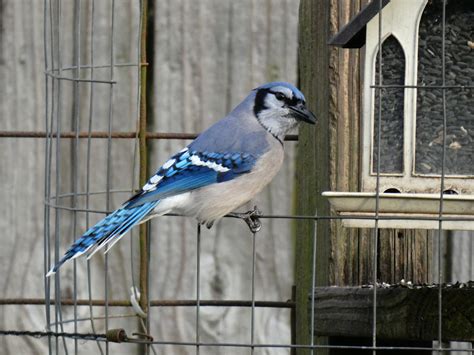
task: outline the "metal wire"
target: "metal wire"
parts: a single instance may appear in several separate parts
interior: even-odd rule
[[[195,335],[196,343],[200,343],[200,309],[201,305],[200,294],[200,287],[201,273],[200,275],[201,265],[200,257],[201,251],[201,224],[197,223],[197,244],[196,251],[197,249],[196,256],[196,316]],[[200,349],[199,345],[196,345],[196,354],[198,355],[200,353]]]
[[[250,336],[251,354],[253,355],[255,350],[254,346],[255,340],[255,282],[256,260],[256,237],[258,233],[254,232],[252,235],[252,261],[251,266],[252,264],[251,281],[251,311],[250,332]]]
[[[85,207],[87,211],[86,214],[86,229],[89,229],[90,225],[90,216],[89,207],[91,191],[90,190],[90,177],[91,155],[91,148],[92,126],[94,111],[94,100],[95,86],[93,85],[94,75],[94,62],[95,58],[94,54],[95,12],[95,0],[91,0],[90,5],[90,15],[91,19],[90,24],[90,35],[89,39],[90,43],[90,51],[89,56],[90,68],[89,73],[91,82],[89,88],[90,92],[89,97],[88,127],[87,136],[86,161],[86,178]],[[92,293],[91,268],[90,261],[87,259],[87,285],[88,299],[91,328],[93,332],[96,332],[96,328],[94,320],[94,311],[92,305]],[[101,344],[97,340],[97,347],[101,355],[105,354]],[[76,195],[81,196],[77,191]],[[80,63],[77,67],[81,68]],[[81,136],[79,132],[77,136]]]
[[[446,103],[446,91],[444,87],[446,84],[446,74],[445,45],[446,19],[446,0],[443,0],[442,11],[442,42],[441,53],[442,66],[441,70],[442,80],[442,101],[443,111],[442,152],[441,178],[440,183],[440,193],[439,216],[443,216],[444,199],[444,195],[446,155],[446,138],[447,126]],[[441,238],[443,233],[442,226],[442,220],[440,220],[438,226],[438,283],[440,283],[438,289],[438,339],[439,353],[441,354],[443,349],[442,334],[442,287],[441,283],[443,278],[442,272],[443,268],[442,269],[443,262],[442,257]]]
[[[56,102],[56,147],[55,151],[56,159],[56,183],[55,190],[60,192],[61,180],[61,146],[60,142],[62,113],[62,81],[57,81]],[[61,74],[62,62],[61,37],[62,31],[62,4],[60,0],[57,0],[56,21],[56,29],[55,31],[57,39],[56,53],[57,57],[58,72]],[[56,235],[54,251],[55,249],[55,263],[59,261],[59,248],[60,212],[58,209],[55,213],[55,231]],[[58,333],[58,323],[62,333],[64,330],[62,320],[62,309],[60,305],[59,307],[55,307],[55,329]],[[57,300],[61,298],[59,274],[55,274],[55,296]],[[68,350],[65,338],[63,338],[63,344],[66,355],[68,354]],[[58,349],[58,343],[59,339],[56,337],[56,349]],[[56,204],[58,201],[56,198]]]
[[[78,139],[79,125],[79,104],[80,90],[79,81],[75,79],[73,89],[73,94],[74,100],[72,117],[73,129],[75,133],[75,137],[73,141],[73,148],[71,166],[72,164],[72,190],[73,194],[72,203],[73,208],[77,207],[78,175],[79,168],[78,167],[78,147],[79,143]],[[78,80],[80,75],[79,70],[81,54],[81,36],[80,38],[81,8],[79,2],[75,0],[73,12],[74,16],[74,32],[73,45],[75,54],[74,59],[75,64],[77,67],[74,71],[74,75]],[[77,263],[75,259],[73,262],[73,276],[74,324],[74,332],[78,333],[77,324],[78,315],[77,312]],[[73,221],[73,236],[77,235],[77,213],[75,210],[72,215]],[[77,354],[78,348],[77,339],[74,339],[74,353]]]
[[[373,236],[372,263],[373,285],[377,284],[378,252],[379,219],[380,199],[380,187],[381,149],[382,121],[382,104],[383,88],[379,88],[378,103],[376,103],[378,106],[377,131],[377,139],[376,146],[377,152],[376,175],[375,200],[374,223]],[[383,64],[382,35],[382,12],[383,4],[382,0],[379,0],[378,25],[378,81],[380,85],[383,85],[383,81],[382,68]],[[377,345],[377,287],[373,287],[373,291],[372,322],[373,326],[372,333],[372,345],[375,349]],[[373,350],[373,355],[376,355],[376,350]]]
[[[115,131],[111,132],[94,131],[80,132],[78,134],[75,132],[66,131],[61,133],[61,139],[76,138],[77,135],[79,139],[89,138],[108,139],[110,137],[114,139],[137,139],[137,132],[119,132]],[[199,135],[195,133],[163,132],[146,132],[146,139],[158,139],[162,140],[166,139],[173,140],[179,139],[186,140],[190,140],[194,139]],[[49,134],[56,138],[56,134],[49,131],[44,132],[34,131],[0,131],[0,138],[47,138]],[[287,135],[284,141],[298,141],[298,135]]]
[[[172,345],[194,347],[217,347],[240,348],[295,349],[307,349],[311,350],[324,349],[373,350],[384,350],[421,351],[438,351],[437,347],[411,347],[379,346],[375,348],[371,346],[328,345],[310,345],[288,344],[259,344],[237,343],[209,343],[203,342],[199,343],[193,342],[163,341],[149,341],[145,344],[162,345]],[[106,334],[84,333],[53,332],[31,331],[0,330],[0,336],[29,336],[37,338],[45,337],[68,338],[75,338],[83,340],[106,341]],[[465,352],[474,353],[474,349],[443,348],[444,351],[461,352]],[[133,339],[123,340],[123,344],[130,343],[137,343]]]
[[[315,323],[315,297],[316,275],[317,255],[316,251],[317,243],[317,238],[318,220],[314,220],[314,232],[313,236],[312,255],[312,277],[311,300],[311,312],[310,327],[311,341],[310,345],[312,346],[314,345]],[[311,349],[311,355],[314,355],[314,349]],[[314,216],[317,216],[317,210]]]

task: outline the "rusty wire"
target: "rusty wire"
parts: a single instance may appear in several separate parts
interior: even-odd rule
[[[123,132],[111,131],[113,132],[100,131],[86,132],[88,131],[76,132],[68,131],[70,132],[60,132],[59,138],[80,139],[98,138],[99,139],[136,139],[137,135],[137,132]],[[35,131],[0,131],[0,138],[47,138],[51,137],[54,138],[58,137],[56,131],[49,134],[47,132]],[[177,140],[175,139],[190,140],[194,139],[199,135],[196,133],[161,132],[146,132],[146,139],[164,139]],[[298,135],[287,135],[284,141],[298,141]]]

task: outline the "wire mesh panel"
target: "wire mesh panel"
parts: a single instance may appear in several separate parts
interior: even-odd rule
[[[328,335],[335,346],[354,350],[365,344],[367,352],[388,349],[410,352],[456,350],[472,351],[465,329],[470,329],[470,322],[452,322],[456,312],[452,306],[453,298],[451,281],[446,262],[458,233],[444,233],[446,216],[445,193],[453,193],[445,179],[449,174],[449,164],[462,169],[452,157],[462,157],[452,149],[472,149],[472,142],[460,143],[465,133],[451,131],[449,136],[449,116],[453,120],[450,126],[464,125],[462,115],[450,112],[450,98],[458,105],[472,90],[472,79],[458,86],[454,80],[448,83],[448,75],[453,78],[457,75],[449,67],[460,61],[464,67],[464,57],[458,52],[467,53],[470,41],[463,36],[470,36],[472,27],[463,32],[465,18],[472,17],[473,3],[441,1],[381,1],[376,0],[357,16],[357,21],[352,22],[338,34],[340,42],[352,27],[354,38],[360,38],[360,21],[370,22],[367,28],[366,70],[365,77],[374,78],[363,85],[370,91],[364,98],[369,100],[368,130],[363,131],[365,142],[363,155],[373,145],[372,165],[367,170],[374,173],[375,189],[370,188],[371,212],[354,216],[340,214],[342,218],[374,219],[370,243],[361,245],[368,248],[356,251],[362,254],[371,253],[370,285],[349,290],[317,288],[315,292],[315,324],[310,321],[316,335]],[[425,270],[427,277],[436,283],[414,285],[403,280],[394,286],[389,284],[394,275],[384,273],[404,250],[397,250],[398,246],[383,229],[382,221],[397,217],[398,211],[383,215],[382,193],[398,193],[400,189],[382,187],[385,173],[399,173],[402,169],[387,170],[387,166],[401,162],[415,163],[412,145],[408,142],[415,137],[416,149],[439,150],[430,159],[432,165],[438,164],[436,187],[430,191],[437,193],[437,213],[425,218],[437,221],[437,230],[427,238],[434,239],[435,249],[426,251],[436,259],[429,262]],[[422,309],[417,314],[424,321],[409,321],[400,326],[400,320],[419,310],[415,307],[410,309],[410,297],[403,295],[403,290],[393,290],[398,287],[421,291],[411,291],[413,296],[418,292],[418,301]],[[424,187],[417,189],[404,183],[393,174],[390,183],[407,191],[421,191]],[[428,144],[418,140],[431,134],[430,126],[437,126],[440,138]],[[414,63],[422,68],[414,85],[406,85],[412,78]],[[457,14],[460,27],[450,28],[449,22],[450,14]],[[411,103],[417,99],[425,104],[420,113]],[[400,301],[393,315],[389,309],[397,296]],[[431,15],[431,31],[426,31],[424,19]],[[405,237],[403,229],[394,229],[400,239]],[[435,49],[426,44],[434,39],[439,41]],[[346,251],[343,246],[337,245],[331,252]],[[412,333],[399,334],[399,328],[411,329]],[[454,98],[449,96],[450,89],[461,93]],[[464,340],[464,344],[449,344],[449,340]],[[402,218],[408,222],[414,215],[407,213]],[[416,136],[405,133],[416,126]],[[432,78],[423,77],[424,72],[431,72]],[[413,240],[428,237],[415,234]],[[420,266],[423,261],[414,259],[415,265]],[[344,327],[345,319],[355,319]],[[413,244],[407,247],[412,251],[417,246]],[[340,266],[330,260],[332,268]],[[470,289],[462,297],[470,297]],[[462,174],[462,178],[468,178],[470,174]],[[419,44],[418,52],[412,50]],[[393,136],[397,141],[383,136]],[[404,50],[411,56],[404,57]],[[411,273],[407,268],[402,274]],[[413,165],[413,173],[419,168]],[[418,57],[421,62],[411,61]],[[459,287],[468,287],[468,282]],[[403,31],[410,27],[408,34]],[[365,311],[355,311],[359,307]],[[466,220],[472,220],[472,214]],[[347,45],[348,41],[339,44]]]
[[[136,141],[132,139],[112,141],[112,131],[136,131],[138,113],[140,36],[140,2],[118,2],[113,1],[44,1],[45,21],[44,31],[47,96],[46,119],[46,132],[47,136],[45,165],[46,171],[45,194],[45,271],[59,258],[69,244],[130,194],[136,183],[137,156]],[[135,248],[131,246],[129,254],[118,260],[107,255],[77,267],[75,262],[65,266],[54,278],[45,279],[46,318],[48,330],[77,333],[82,331],[103,333],[118,323],[122,324],[135,315],[126,308],[109,308],[109,300],[121,293],[122,284],[136,284],[126,279],[132,275],[123,273],[123,261],[131,262]],[[49,338],[50,352],[59,353],[71,351],[75,353],[85,346],[92,352],[109,353],[109,343],[80,345],[80,341],[63,338]],[[91,302],[85,302],[85,306],[78,306],[78,300],[102,299],[101,308],[94,309]],[[61,301],[71,302],[74,307],[62,307]],[[92,132],[102,132],[101,138],[92,138]],[[66,131],[69,136],[63,138]]]
[[[45,272],[60,257],[71,242],[105,215],[119,206],[138,186],[138,175],[149,174],[172,154],[179,150],[201,130],[226,114],[254,86],[273,79],[295,81],[297,2],[282,2],[281,7],[265,6],[271,16],[267,18],[255,9],[257,2],[249,8],[242,3],[220,2],[217,7],[210,2],[159,2],[154,12],[145,2],[95,1],[64,2],[59,0],[45,2],[46,75],[48,92],[47,123],[45,242]],[[89,351],[107,353],[136,351],[130,343],[149,344],[139,349],[147,353],[220,353],[227,348],[234,354],[254,352],[253,344],[264,342],[286,353],[290,338],[291,287],[292,261],[290,254],[289,244],[290,220],[265,220],[262,232],[252,236],[243,222],[228,218],[211,229],[196,230],[196,221],[178,216],[166,216],[148,226],[148,249],[151,253],[145,255],[145,267],[151,272],[144,278],[149,292],[143,292],[143,260],[138,241],[138,229],[104,255],[97,254],[89,260],[79,258],[66,265],[52,279],[45,279],[47,328],[55,334],[49,340],[50,353]],[[285,191],[292,190],[291,159],[289,159],[278,184],[256,202],[264,211],[288,213],[291,205],[287,203],[274,204],[275,199],[290,200]],[[230,37],[228,42],[209,38],[211,28],[217,34],[221,29],[241,37],[243,29],[256,38],[248,50],[242,50],[246,45]],[[150,49],[148,63],[141,58],[144,28],[144,7],[157,17],[147,28]],[[143,126],[143,97],[139,97],[144,87],[148,89],[149,122]],[[206,76],[188,77],[189,70],[197,73],[195,53],[202,54],[198,68],[211,74]],[[227,15],[228,20],[216,21],[213,28],[206,24],[206,18],[215,18],[214,13]],[[270,39],[275,39],[293,50],[286,55],[279,46],[272,47]],[[149,86],[141,85],[143,66],[148,70]],[[143,159],[141,143],[145,141],[150,163]],[[228,56],[219,68],[223,52],[236,52],[235,58]],[[258,71],[263,57],[268,62],[269,70]],[[111,332],[115,328],[126,329],[129,337],[125,340],[121,332]],[[148,301],[142,311],[133,302],[140,303],[145,296]],[[250,69],[234,66],[243,60],[248,61]],[[205,82],[227,77],[227,84]],[[193,46],[193,50],[184,51],[193,41],[207,47]],[[291,158],[295,136],[287,144]],[[180,21],[181,16],[190,17],[179,26],[170,20]],[[259,257],[267,260],[262,269],[258,269]],[[269,44],[264,53],[260,52],[263,39]],[[249,21],[249,27],[241,27],[237,21]],[[191,102],[196,109],[192,113],[186,110]],[[240,12],[244,9],[251,15],[244,19]],[[273,275],[284,278],[275,284]],[[168,132],[146,132],[147,128]],[[275,328],[265,328],[263,324],[275,324]],[[182,85],[185,78],[191,82],[190,86]],[[282,54],[271,59],[275,51]],[[198,13],[197,21],[190,11]],[[161,29],[154,33],[153,25]]]
[[[405,86],[404,74],[411,58],[402,66],[406,45],[395,37],[382,36],[385,20],[382,9],[388,1],[374,0],[378,25],[375,81],[367,83],[375,100],[370,174],[376,179],[374,216],[358,217],[373,220],[376,227],[362,233],[341,233],[354,239],[349,249],[335,249],[343,241],[328,233],[330,224],[350,216],[332,216],[328,211],[299,216],[290,213],[294,144],[286,141],[288,163],[274,185],[255,201],[265,213],[261,218],[263,229],[253,235],[239,219],[226,218],[209,230],[189,218],[168,215],[135,231],[106,254],[97,253],[92,259],[79,258],[64,266],[53,278],[44,278],[45,299],[17,300],[15,304],[45,304],[45,332],[5,332],[1,334],[46,336],[49,353],[116,353],[287,354],[291,352],[314,353],[322,349],[333,351],[472,351],[470,345],[439,341],[468,339],[470,334],[459,336],[446,326],[451,309],[449,291],[473,287],[470,283],[446,286],[447,275],[461,273],[462,266],[445,260],[443,255],[461,246],[443,231],[445,176],[468,173],[472,147],[469,99],[472,95],[471,67],[472,5],[468,2],[428,1],[419,26],[419,83]],[[225,1],[157,1],[154,9],[144,1],[76,1],[44,0],[44,42],[46,103],[44,132],[17,132],[16,137],[46,137],[44,166],[45,180],[44,274],[85,230],[116,208],[139,187],[139,180],[188,143],[194,135],[227,113],[254,85],[276,79],[296,82],[297,20],[298,1],[241,2]],[[380,215],[380,176],[399,173],[407,169],[405,149],[408,106],[404,101],[409,91],[416,92],[417,116],[414,173],[439,176],[439,212],[429,219],[439,224],[433,235],[434,251],[412,252],[419,234],[401,244],[400,232],[382,234],[379,221],[396,217]],[[420,256],[435,275],[423,276],[438,283],[431,287],[420,286],[427,304],[436,308],[424,324],[436,324],[420,342],[386,342],[385,314],[391,314],[384,302],[394,287],[381,283],[388,272],[384,269],[387,244],[408,259]],[[358,274],[351,279],[352,284],[370,283],[358,291],[365,302],[356,318],[362,325],[334,335],[345,324],[342,318],[329,334],[325,317],[330,309],[351,305],[343,289],[316,287],[331,279],[336,287],[348,277],[334,260],[348,260],[341,250],[357,259]],[[307,259],[304,288],[292,292],[293,270],[291,223],[309,226],[305,235],[296,235],[297,243],[307,237],[307,248],[295,257]],[[336,68],[327,79],[325,95],[314,100],[328,112],[337,110],[327,101],[335,96]],[[317,37],[325,55],[322,72],[328,74],[328,59],[337,57],[328,51],[325,32]],[[344,123],[332,121],[323,125],[329,135],[348,130]],[[359,165],[355,162],[326,163],[332,174],[342,167]],[[368,330],[361,342],[343,337],[355,330]],[[301,143],[305,154],[313,154],[304,135]],[[303,322],[307,341],[294,333]],[[465,234],[463,244],[472,251],[472,236]],[[329,5],[322,1],[317,3],[329,18]],[[306,204],[311,189],[297,202]],[[406,311],[411,295],[399,307]],[[313,98],[315,87],[309,87],[307,96]],[[297,172],[301,180],[308,167]],[[415,288],[407,282],[396,287]],[[332,1],[333,8],[347,5]],[[402,275],[416,274],[407,268]],[[306,317],[300,317],[301,303]],[[299,78],[304,86],[308,78]]]

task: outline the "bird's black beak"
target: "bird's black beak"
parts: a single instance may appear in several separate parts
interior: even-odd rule
[[[307,109],[305,105],[301,103],[296,106],[289,106],[289,108],[292,113],[294,118],[298,120],[306,122],[311,124],[315,124],[317,123],[317,119],[315,115],[309,110]]]

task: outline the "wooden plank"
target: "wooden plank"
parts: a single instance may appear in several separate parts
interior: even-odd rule
[[[296,169],[296,190],[296,214],[313,215],[317,212],[320,216],[329,214],[328,202],[318,197],[321,193],[329,187],[329,144],[328,139],[329,121],[328,117],[329,107],[329,49],[326,43],[328,36],[329,2],[321,0],[304,0],[300,3],[299,42],[299,76],[300,86],[306,97],[309,108],[315,113],[319,121],[317,126],[301,127]],[[308,302],[307,293],[311,288],[312,276],[312,252],[314,229],[314,223],[310,221],[300,221],[295,223],[296,247],[295,269],[296,297],[296,344],[310,344],[311,339],[308,319],[309,315],[307,311]],[[317,252],[316,283],[320,285],[327,285],[329,281],[329,257],[330,251],[329,224],[324,221],[319,221],[317,231],[318,236],[316,248]],[[310,354],[308,349],[297,349],[296,354]]]
[[[391,339],[425,341],[436,340],[438,335],[438,287],[411,288],[399,287],[392,288],[382,288],[377,291],[377,337],[381,339]],[[315,292],[315,334],[334,337],[351,337],[368,338],[372,336],[372,306],[373,288],[345,287],[318,287]],[[474,288],[468,287],[444,287],[442,293],[443,305],[443,315],[442,332],[444,341],[474,341]]]
[[[330,189],[334,191],[358,191],[360,187],[360,134],[359,130],[360,124],[360,54],[358,50],[343,50],[330,46],[330,61],[331,65],[329,76],[330,104],[329,118],[330,182]],[[340,222],[331,221],[331,242],[333,246],[332,257],[330,265],[330,274],[331,284],[338,285],[358,285],[368,269],[360,264],[360,250],[368,250],[366,244],[369,240],[357,229],[342,228]],[[357,14],[364,1],[356,1],[348,2],[332,1],[330,16],[330,33],[336,33],[341,25],[348,22],[351,18]]]

